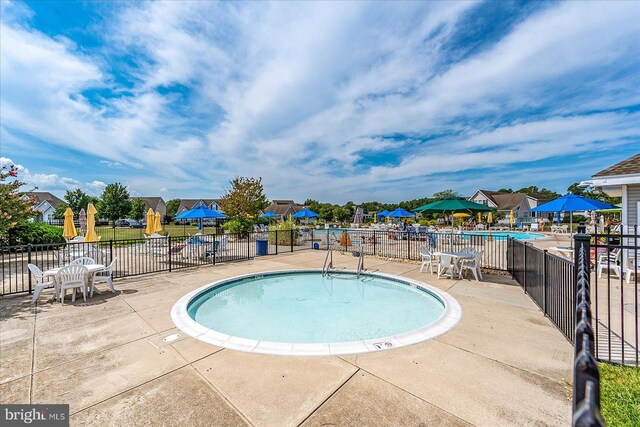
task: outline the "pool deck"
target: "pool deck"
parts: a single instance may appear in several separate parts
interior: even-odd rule
[[[116,280],[117,296],[106,291],[85,303],[52,304],[44,292],[35,308],[26,295],[0,299],[0,394],[3,403],[70,403],[71,425],[260,425],[487,425],[567,425],[570,419],[572,347],[526,295],[506,276],[485,276],[485,281],[439,279],[428,273],[419,273],[419,265],[366,258],[366,268],[419,280],[450,293],[462,305],[462,320],[454,329],[427,342],[397,349],[356,355],[300,357],[253,354],[224,349],[186,337],[167,345],[161,338],[177,332],[169,315],[172,306],[183,294],[213,281],[251,272],[321,267],[325,253],[318,251],[307,251],[180,271]],[[334,255],[334,265],[354,268],[357,260],[351,256]]]

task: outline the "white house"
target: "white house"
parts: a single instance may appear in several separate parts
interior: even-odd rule
[[[593,175],[590,184],[595,191],[603,191],[607,194],[614,197],[622,197],[622,209],[621,216],[622,224],[626,227],[632,227],[639,224],[640,200],[640,153],[639,153]]]
[[[513,211],[516,221],[525,224],[529,224],[536,221],[541,217],[549,217],[544,213],[534,213],[530,210],[548,201],[543,195],[530,195],[522,193],[510,193],[486,190],[478,190],[468,200],[494,208],[499,212],[504,213],[508,219],[509,212]]]
[[[31,221],[46,222],[54,220],[55,208],[64,201],[49,192],[28,192],[24,194],[34,200],[34,208],[37,212],[37,216]]]

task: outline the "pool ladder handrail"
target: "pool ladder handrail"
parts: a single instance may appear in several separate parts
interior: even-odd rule
[[[327,253],[325,257],[325,260],[323,265],[322,274],[323,277],[327,275],[328,274],[330,269],[334,267],[333,266],[332,245],[330,243],[327,247]]]
[[[359,279],[360,276],[364,268],[364,244],[361,244],[359,254],[357,272],[357,278]]]

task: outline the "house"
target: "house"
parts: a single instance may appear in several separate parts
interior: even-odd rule
[[[622,197],[622,209],[621,216],[622,224],[626,227],[632,227],[639,224],[640,200],[640,153],[639,153],[593,175],[590,184],[594,191],[603,191],[607,194],[613,197]]]
[[[132,201],[136,199],[141,200],[144,204],[145,208],[145,212],[151,209],[155,212],[159,212],[163,219],[166,215],[166,203],[162,197],[131,197]]]
[[[64,202],[62,200],[49,192],[27,192],[24,194],[34,200],[34,208],[37,212],[37,216],[31,220],[41,222],[49,222],[54,220],[55,209],[59,204]]]
[[[220,206],[220,199],[181,199],[180,204],[177,210],[176,215],[180,214],[195,208],[199,206],[205,206],[211,209],[216,211],[223,212]]]
[[[548,201],[544,196],[539,194],[531,195],[523,193],[510,193],[486,190],[478,190],[474,195],[468,198],[468,200],[494,208],[499,212],[505,214],[507,219],[511,211],[513,211],[516,223],[529,224],[533,222],[537,222],[540,218],[550,218],[551,214],[530,212],[532,209]]]
[[[262,213],[272,212],[280,216],[280,219],[287,218],[290,214],[294,214],[298,212],[304,208],[304,206],[296,203],[292,200],[273,200],[271,204],[266,208],[264,209]]]

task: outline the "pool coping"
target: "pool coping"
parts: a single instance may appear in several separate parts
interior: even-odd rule
[[[372,339],[347,342],[327,343],[309,343],[305,344],[262,341],[232,336],[208,328],[198,323],[189,316],[187,309],[190,302],[196,297],[202,293],[230,282],[258,276],[298,273],[322,272],[322,269],[296,269],[294,270],[277,270],[265,272],[258,272],[222,279],[203,286],[188,293],[179,299],[171,308],[171,318],[176,327],[188,335],[200,341],[221,347],[245,352],[275,355],[311,356],[332,355],[345,355],[380,351],[398,348],[419,343],[440,335],[450,330],[458,324],[462,316],[462,310],[460,304],[449,294],[425,283],[415,280],[394,275],[377,272],[373,273],[365,272],[366,275],[397,281],[416,287],[437,297],[444,305],[445,309],[438,319],[420,328],[396,335]],[[339,274],[358,274],[353,270],[340,270]]]

